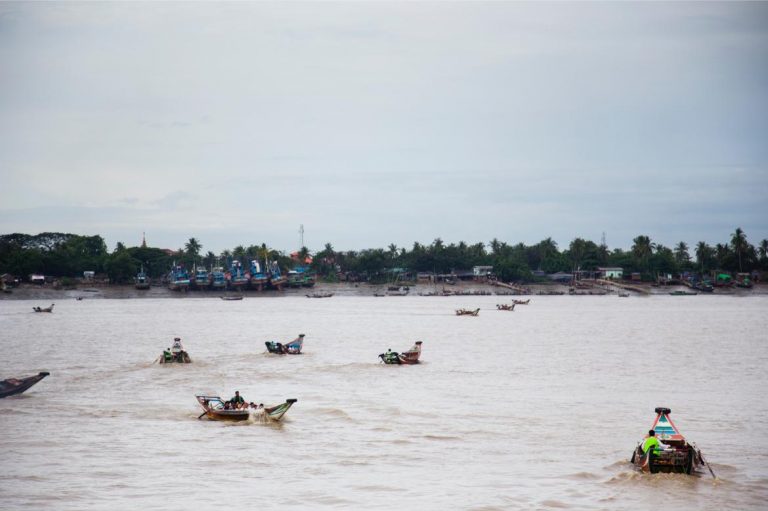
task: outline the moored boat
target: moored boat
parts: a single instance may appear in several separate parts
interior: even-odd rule
[[[35,312],[39,312],[52,313],[55,304],[51,304],[50,306],[46,308],[42,308],[38,306],[33,307],[33,311]]]
[[[212,269],[211,274],[211,288],[215,291],[221,291],[226,289],[227,282],[225,273],[223,267],[217,267]]]
[[[326,298],[334,296],[334,293],[328,292],[324,293],[317,293],[307,294],[306,297],[311,298]]]
[[[270,286],[280,291],[287,282],[286,277],[282,275],[280,268],[277,261],[272,261],[268,266],[268,272],[269,282]]]
[[[238,409],[229,408],[224,400],[218,396],[196,395],[198,402],[204,411],[198,418],[205,416],[212,420],[227,421],[242,421],[250,419],[252,417],[257,420],[274,421],[280,421],[287,411],[298,399],[288,399],[283,403],[277,405],[264,407],[263,405],[256,407],[250,406]]]
[[[227,301],[238,301],[243,300],[243,296],[241,295],[225,295],[220,297],[222,300]]]
[[[149,277],[146,273],[142,263],[140,270],[134,278],[135,282],[135,289],[140,290],[146,290],[150,288],[150,281]]]
[[[275,341],[266,341],[265,344],[269,353],[280,354],[291,354],[293,355],[300,354],[303,347],[304,334],[300,334],[297,338],[290,342],[285,344]]]
[[[238,260],[234,260],[231,264],[230,269],[229,276],[228,280],[230,289],[238,290],[242,290],[249,284],[249,279],[243,271],[241,262]]]
[[[211,277],[207,270],[203,267],[196,267],[193,272],[193,275],[191,281],[192,288],[198,290],[205,290],[209,288],[211,283]]]
[[[669,417],[671,409],[662,407],[658,407],[654,410],[657,415],[646,440],[640,442],[633,453],[630,461],[637,468],[646,473],[675,473],[692,474],[700,467],[706,464],[714,478],[714,473],[704,459],[700,450],[695,445],[688,442]],[[659,442],[649,441],[651,431]]]
[[[183,266],[174,264],[174,265],[169,275],[169,287],[171,290],[185,292],[189,290],[190,284],[190,278],[188,272]]]
[[[262,291],[265,287],[268,284],[269,280],[267,276],[264,272],[262,266],[258,260],[255,259],[250,262],[250,288],[258,291]]]
[[[419,363],[419,360],[422,350],[421,346],[423,341],[416,341],[410,349],[404,352],[400,353],[389,350],[385,353],[380,354],[379,357],[384,364],[403,364],[410,365]]]
[[[36,375],[23,378],[11,378],[0,381],[0,398],[4,398],[10,396],[22,393],[50,374],[49,372],[40,372]]]
[[[681,290],[678,290],[668,293],[673,296],[689,296],[696,295],[699,293]]]
[[[467,315],[472,316],[478,316],[480,309],[481,308],[478,308],[474,310],[465,309],[461,308],[463,309],[457,309],[455,312],[457,316]]]

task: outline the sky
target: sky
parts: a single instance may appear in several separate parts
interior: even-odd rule
[[[768,3],[713,3],[338,2],[138,3],[1,2],[0,11],[0,233],[66,232],[104,237],[111,251],[117,242],[138,246],[145,231],[148,245],[176,249],[195,236],[206,252],[263,243],[286,252],[300,248],[299,225],[304,225],[304,244],[314,252],[330,242],[337,251],[428,243],[439,237],[446,243],[501,241],[532,244],[551,236],[563,250],[575,236],[627,249],[640,233],[663,245],[727,242],[737,226],[755,243],[768,236]]]

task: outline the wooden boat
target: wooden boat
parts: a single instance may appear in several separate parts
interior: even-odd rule
[[[228,301],[238,301],[243,299],[243,297],[244,296],[240,295],[233,296],[229,295],[219,297],[223,300]]]
[[[171,364],[176,363],[185,364],[192,363],[191,359],[187,352],[184,350],[175,353],[170,350],[164,350],[158,361],[159,364]]]
[[[384,364],[395,364],[399,365],[403,364],[410,365],[419,363],[419,357],[420,359],[422,341],[416,341],[413,347],[407,351],[401,353],[389,351],[385,353],[380,354],[379,357]]]
[[[673,296],[687,296],[696,295],[699,293],[681,290],[678,290],[668,293]]]
[[[10,396],[22,393],[37,383],[50,374],[49,372],[41,372],[36,375],[19,379],[11,378],[0,381],[0,398],[4,398]]]
[[[300,354],[303,347],[304,334],[300,334],[295,340],[285,344],[274,341],[266,341],[265,344],[269,353],[280,354]]]
[[[515,308],[516,303],[512,303],[514,304],[497,304],[496,306],[498,310],[510,311],[514,311],[514,306]]]
[[[658,406],[655,410],[657,415],[651,429],[655,431],[655,435],[661,443],[661,449],[649,449],[648,453],[643,453],[643,440],[639,443],[632,455],[630,462],[637,468],[646,473],[677,473],[692,474],[700,467],[706,464],[714,478],[714,473],[707,463],[703,458],[701,451],[693,444],[688,443],[669,417],[671,409]]]
[[[625,292],[619,291],[618,294],[619,297],[628,297],[631,295],[627,292]]]
[[[334,293],[314,293],[312,294],[307,294],[306,297],[311,298],[326,298],[334,296]]]
[[[524,300],[520,300],[514,299],[513,301],[514,305],[527,305],[530,303],[530,299]]]
[[[298,399],[288,399],[283,403],[274,406],[236,409],[226,409],[224,401],[218,396],[196,395],[198,402],[205,411],[197,418],[199,419],[206,415],[210,420],[229,421],[240,421],[247,420],[252,417],[257,420],[274,421],[280,421],[285,414]]]
[[[46,308],[42,308],[38,306],[32,308],[34,312],[39,312],[52,313],[55,304],[51,304],[50,306]]]
[[[457,316],[467,315],[474,316],[478,316],[480,309],[480,308],[474,309],[476,310],[460,309],[456,310],[455,312]]]

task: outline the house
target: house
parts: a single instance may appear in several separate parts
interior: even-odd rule
[[[420,282],[430,282],[434,281],[435,277],[434,273],[432,272],[418,272],[417,275],[417,280]]]
[[[596,273],[596,277],[599,278],[615,280],[619,280],[623,278],[623,268],[619,267],[598,267]]]
[[[569,272],[558,272],[553,274],[549,274],[548,277],[551,280],[557,282],[569,282],[573,280],[573,274]]]
[[[31,274],[30,273],[29,278],[30,283],[39,285],[43,285],[44,284],[46,279],[44,275],[35,274]]]
[[[84,271],[83,273],[83,277],[85,281],[91,281],[94,279],[95,275],[95,271]]]

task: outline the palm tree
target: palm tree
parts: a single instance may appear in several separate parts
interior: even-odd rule
[[[705,241],[701,241],[697,244],[695,252],[698,264],[699,263],[702,275],[704,272],[704,267],[706,262],[711,258],[712,253],[712,249]]]
[[[572,261],[574,270],[579,268],[582,261],[585,255],[586,251],[586,241],[581,238],[576,238],[569,244],[569,254]]]
[[[397,255],[398,248],[396,244],[393,243],[388,246],[389,254],[391,259],[396,259]]]
[[[715,247],[715,255],[718,267],[722,269],[725,265],[727,259],[730,253],[729,245],[725,244],[719,243]]]
[[[310,255],[309,249],[305,246],[302,246],[297,255],[298,255],[299,261],[301,265],[307,264],[306,263],[306,262]]]
[[[192,237],[188,241],[185,245],[185,252],[189,255],[194,259],[198,257],[202,246],[196,238]]]
[[[655,244],[651,242],[650,238],[645,235],[640,235],[633,239],[632,251],[636,258],[640,263],[643,268],[649,271],[649,259],[652,254]]]
[[[747,252],[748,245],[744,231],[738,226],[733,234],[732,232],[731,245],[734,251],[737,254],[739,263],[739,272],[742,272],[742,253]]]
[[[684,241],[680,241],[676,246],[674,250],[676,263],[681,266],[690,261],[690,256],[688,252],[688,245]]]
[[[242,261],[246,254],[245,248],[241,245],[239,245],[234,248],[232,252],[232,256],[235,260]]]
[[[758,249],[758,251],[760,255],[761,262],[765,262],[768,257],[768,239],[763,239],[760,243]]]

